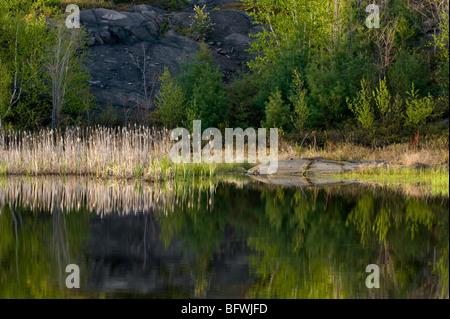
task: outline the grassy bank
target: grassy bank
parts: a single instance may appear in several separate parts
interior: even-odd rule
[[[314,140],[308,141],[309,143],[300,147],[291,143],[281,143],[280,159],[314,157],[321,157],[325,159],[344,161],[378,161],[387,163],[381,167],[335,175],[335,179],[346,179],[379,186],[384,186],[397,189],[413,196],[426,195],[449,195],[449,138],[448,131],[441,134],[409,143],[395,143],[381,147],[371,147],[363,146],[346,141],[338,143],[326,142],[324,146],[317,147]]]
[[[187,163],[175,164],[170,161],[169,154],[174,142],[170,140],[168,130],[158,130],[141,126],[131,126],[127,128],[72,128],[64,130],[44,129],[34,133],[16,132],[0,133],[0,174],[33,176],[50,175],[85,175],[101,178],[140,179],[151,181],[204,176],[212,176],[220,172],[242,173],[253,165],[248,163],[238,164],[211,164],[207,163],[191,164]],[[280,139],[279,159],[318,157],[337,160],[376,160],[389,162],[389,168],[350,173],[345,177],[384,183],[416,183],[448,188],[449,164],[448,138],[444,137],[430,142],[425,142],[414,148],[407,144],[395,144],[380,148],[372,148],[344,143],[321,148],[310,146],[296,147]]]
[[[401,190],[409,195],[420,197],[426,194],[437,196],[449,196],[449,171],[448,167],[422,168],[394,167],[387,167],[383,168],[376,168],[371,170],[357,171],[335,175],[335,179],[342,179],[355,180],[375,185],[384,186]]]
[[[304,144],[297,145],[291,142],[280,142],[280,159],[318,157],[333,160],[356,161],[384,161],[396,166],[411,168],[418,167],[449,167],[449,130],[441,134],[429,137],[416,142],[408,143],[394,143],[378,147],[363,146],[356,144],[351,141],[336,142],[326,141],[322,147],[316,146],[315,140],[310,137],[306,139]]]

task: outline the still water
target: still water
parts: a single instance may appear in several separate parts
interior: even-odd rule
[[[331,186],[319,188],[269,186],[242,176],[222,176],[214,179],[158,184],[93,180],[89,179],[27,178],[9,177],[0,180],[0,298],[449,298],[449,249],[449,200],[447,196],[425,195],[419,190],[403,190],[357,185]],[[66,288],[66,267],[74,263],[80,268],[80,289]],[[366,288],[366,266],[373,263],[379,267],[379,288]]]

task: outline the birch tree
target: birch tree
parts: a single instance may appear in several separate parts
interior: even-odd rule
[[[3,119],[16,113],[20,113],[19,109],[24,109],[26,104],[30,101],[25,101],[25,96],[31,96],[30,92],[41,88],[40,73],[42,64],[43,50],[46,46],[47,40],[45,14],[49,9],[45,7],[41,7],[40,14],[36,8],[37,4],[30,1],[20,1],[0,1],[0,130],[3,124]]]
[[[344,13],[347,12],[351,2],[340,0],[281,0],[277,1],[269,0],[243,0],[247,7],[249,14],[255,19],[256,23],[262,23],[262,31],[254,35],[256,39],[251,45],[250,52],[257,54],[254,62],[250,62],[250,67],[254,69],[275,61],[279,53],[284,49],[295,49],[304,53],[308,52],[311,48],[317,48],[322,47],[329,43],[337,42],[343,31],[343,21],[346,19]]]
[[[82,68],[83,56],[82,52],[84,41],[83,35],[81,29],[68,29],[63,22],[58,22],[55,26],[54,32],[55,36],[52,46],[49,48],[46,59],[46,68],[50,79],[52,100],[52,127],[58,126],[59,114],[68,101],[68,91],[74,89],[74,85],[80,73],[80,69]]]

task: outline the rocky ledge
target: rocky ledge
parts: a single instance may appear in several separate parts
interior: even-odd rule
[[[294,159],[283,161],[278,161],[278,167],[276,172],[272,174],[267,174],[269,166],[266,164],[261,164],[254,167],[246,172],[253,180],[269,184],[289,186],[325,186],[351,184],[356,183],[353,181],[340,181],[328,175],[361,170],[373,169],[373,168],[386,166],[388,163],[381,161],[360,161],[356,162],[328,160],[318,157],[316,158]]]
[[[382,161],[356,161],[352,162],[346,161],[342,161],[328,160],[317,157],[316,158],[294,159],[283,161],[278,161],[278,167],[276,173],[269,175],[274,175],[281,176],[279,175],[300,176],[314,175],[329,174],[334,174],[367,169],[371,169],[387,165],[387,163]],[[267,164],[261,164],[254,167],[247,171],[247,175],[268,175],[262,172],[267,172],[269,167]]]

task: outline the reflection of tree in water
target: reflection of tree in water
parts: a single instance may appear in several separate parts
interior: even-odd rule
[[[425,285],[427,280],[436,281],[423,261],[429,259],[429,245],[435,245],[438,255],[443,244],[442,234],[436,229],[449,222],[439,205],[434,201],[410,199],[388,191],[375,192],[371,189],[333,188],[322,190],[314,189],[264,188],[260,191],[259,187],[239,189],[233,186],[223,186],[216,190],[212,212],[206,200],[187,207],[181,199],[169,214],[158,214],[161,227],[161,238],[168,244],[176,239],[184,241],[186,252],[194,252],[196,259],[195,277],[198,296],[204,296],[214,273],[210,263],[225,241],[224,230],[228,227],[247,236],[247,243],[255,252],[250,258],[252,272],[258,275],[259,279],[248,292],[248,297],[311,298],[383,297],[406,296],[408,292]],[[370,263],[380,264],[383,289],[371,291],[365,287],[365,267]],[[432,290],[422,295],[429,297],[437,296]],[[405,260],[411,261],[406,268],[401,265]],[[437,223],[438,215],[442,223]]]
[[[261,279],[249,290],[249,298],[342,298],[347,297],[348,293],[347,281],[341,265],[342,259],[346,257],[345,244],[342,239],[344,226],[339,214],[338,208],[346,203],[339,200],[329,201],[329,195],[314,189],[312,191],[299,189],[286,189],[282,192],[267,190],[262,192],[262,198],[265,202],[265,209],[260,211],[254,211],[259,222],[251,229],[248,243],[256,252],[251,261],[253,271],[259,274]],[[355,234],[346,232],[350,237]],[[346,238],[351,242],[351,237]],[[332,255],[337,254],[340,258]],[[277,212],[273,213],[274,208]]]
[[[3,212],[0,216],[1,241],[0,248],[1,273],[0,278],[0,296],[7,296],[6,290],[13,297],[27,296],[24,291],[30,287],[24,287],[23,282],[27,282],[35,288],[32,297],[64,296],[65,268],[67,264],[73,263],[79,264],[80,260],[74,261],[89,232],[89,220],[96,216],[103,219],[113,215],[127,216],[132,215],[141,220],[143,234],[141,243],[142,247],[138,249],[142,256],[142,268],[147,270],[148,255],[157,232],[154,213],[157,208],[160,215],[175,216],[172,211],[179,210],[193,211],[201,202],[206,211],[210,212],[213,206],[215,185],[212,180],[159,184],[153,185],[130,182],[118,183],[113,181],[103,182],[87,179],[71,179],[63,180],[55,178],[24,179],[11,177],[0,183],[0,206]],[[200,280],[208,267],[208,257],[199,257],[198,262],[193,269],[193,276],[199,279],[200,286],[206,286],[207,280]],[[195,251],[199,254],[209,255],[213,248]],[[198,232],[202,232],[203,225],[192,222],[198,228]],[[20,278],[13,282],[11,274]],[[87,280],[89,274],[81,271]],[[17,247],[18,255],[13,253]],[[22,214],[26,217],[22,223]],[[215,240],[208,240],[209,244]],[[92,215],[89,211],[97,213]]]
[[[265,202],[265,210],[253,211],[259,221],[248,228],[249,232],[248,244],[258,252],[252,258],[253,270],[259,274],[261,278],[249,292],[249,297],[310,298],[379,297],[387,298],[419,295],[423,297],[448,297],[448,256],[444,257],[448,231],[448,200],[444,198],[444,206],[441,200],[405,198],[388,191],[359,190],[357,196],[352,195],[349,187],[340,189],[320,190],[306,191],[291,189],[262,191],[262,197]],[[381,279],[381,289],[371,290],[365,288],[365,268],[370,262],[380,265]],[[429,265],[425,262],[433,258],[430,254],[435,251],[444,266],[439,268],[434,261]],[[290,202],[283,199],[290,198]]]
[[[410,294],[414,297],[448,297],[448,283],[444,281],[446,277],[436,272],[436,257],[445,255],[445,243],[448,239],[448,199],[406,198],[400,198],[394,194],[389,195],[381,194],[377,196],[366,195],[360,199],[349,215],[347,222],[356,226],[361,235],[361,244],[376,249],[378,244],[378,256],[375,263],[379,264],[381,272],[385,281],[382,285],[385,289],[400,287],[420,287]],[[414,268],[403,265],[402,260],[411,260],[418,266]],[[430,260],[429,265],[420,265],[419,261]],[[437,279],[432,274],[437,274]],[[422,276],[417,276],[418,272]]]
[[[88,213],[83,210],[76,212],[63,212],[56,206],[50,216],[39,215],[22,206],[13,207],[5,206],[1,209],[0,222],[1,239],[0,244],[0,262],[1,266],[0,279],[0,297],[5,298],[58,298],[68,296],[72,293],[64,285],[66,275],[65,268],[69,263],[76,263],[82,268],[84,265],[79,251],[88,238],[87,229]]]
[[[314,189],[269,187],[238,182],[220,183],[212,180],[192,181],[156,185],[130,182],[100,182],[85,180],[20,181],[12,179],[0,186],[0,205],[7,202],[0,215],[0,296],[63,296],[58,287],[64,274],[62,266],[74,258],[81,259],[79,251],[88,234],[89,211],[96,212],[98,219],[109,216],[136,214],[141,222],[142,234],[140,238],[143,269],[151,261],[148,253],[156,233],[166,247],[177,242],[189,257],[183,273],[190,273],[194,296],[207,297],[217,271],[217,262],[226,249],[228,254],[233,250],[231,242],[244,239],[246,245],[252,249],[249,259],[251,276],[257,278],[254,283],[244,287],[246,297],[259,298],[345,298],[448,297],[448,198],[422,198],[408,197],[387,189],[371,189],[351,186]],[[381,289],[368,290],[365,286],[365,267],[372,263],[379,264],[381,272]],[[167,265],[167,278],[177,276]],[[53,214],[37,214],[44,210]],[[25,294],[23,287],[29,287]]]
[[[214,253],[218,248],[223,239],[223,235],[227,220],[226,214],[221,213],[221,210],[213,210],[215,185],[211,183],[194,183],[196,184],[184,185],[182,191],[178,190],[175,192],[171,207],[168,213],[166,207],[157,208],[156,214],[161,230],[161,239],[167,247],[172,241],[177,239],[182,241],[184,254],[193,253],[195,257],[195,261],[191,270],[191,275],[194,282],[194,295],[197,297],[205,297],[212,277],[210,265]]]
[[[186,251],[194,251],[197,262],[196,277],[198,290],[204,289],[198,296],[204,296],[214,272],[211,268],[211,260],[224,242],[224,229],[229,226],[236,232],[243,232],[247,238],[247,245],[255,251],[250,258],[251,271],[260,277],[248,291],[247,296],[253,298],[389,298],[413,296],[428,297],[448,297],[448,284],[444,283],[448,275],[448,258],[445,254],[445,245],[448,235],[448,216],[445,212],[448,206],[448,199],[409,198],[391,191],[347,187],[323,189],[262,188],[250,187],[239,189],[233,186],[223,186],[216,190],[214,208],[211,212],[205,200],[190,209],[175,206],[170,214],[160,215],[161,236],[167,245],[176,238],[184,240]],[[365,288],[365,267],[371,263],[379,264],[381,275],[381,289],[372,290]],[[433,260],[432,251],[437,255]]]

